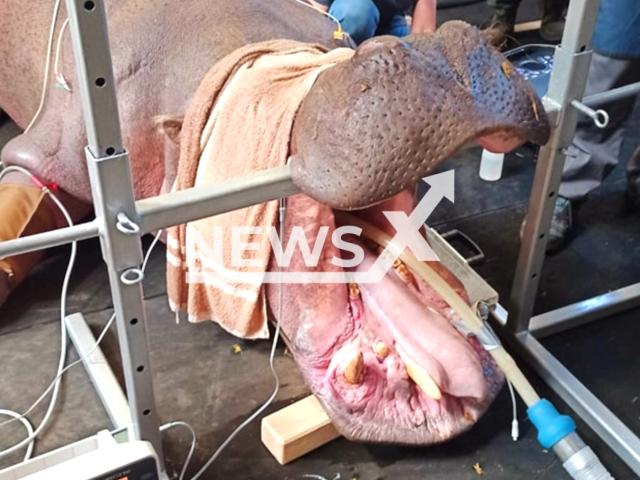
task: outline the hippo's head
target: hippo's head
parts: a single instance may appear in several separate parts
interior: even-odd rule
[[[320,237],[320,226],[329,226],[325,236],[332,239],[338,228],[352,226],[340,210],[358,210],[353,214],[393,237],[398,233],[386,213],[410,215],[416,207],[415,184],[466,145],[476,142],[494,152],[507,152],[526,141],[545,144],[551,130],[540,101],[533,90],[480,31],[462,22],[449,22],[432,35],[418,35],[405,38],[379,37],[363,43],[350,59],[323,71],[299,108],[291,138],[291,166],[294,181],[304,194],[288,197],[285,237],[301,225],[309,242]],[[451,324],[458,317],[422,277],[398,259],[380,283],[334,284],[292,284],[266,287],[275,317],[279,317],[295,358],[305,378],[340,432],[349,439],[372,442],[426,445],[447,440],[470,428],[488,407],[502,385],[503,376],[476,339],[466,338]],[[342,271],[330,258],[350,259],[354,256],[326,243],[318,267],[307,267],[302,254],[297,250],[285,271]],[[368,272],[383,248],[368,240],[349,238],[362,249],[364,261],[347,271]],[[428,263],[467,301],[465,287],[438,261]],[[409,232],[417,245],[424,232]]]
[[[494,152],[508,152],[526,141],[545,144],[551,131],[543,108],[533,89],[495,48],[481,31],[463,22],[446,22],[434,35],[416,35],[400,39],[388,36],[374,38],[361,44],[351,59],[325,71],[319,78],[301,106],[295,122],[292,140],[292,171],[294,183],[311,197],[335,208],[358,209],[373,205],[412,186],[442,162],[473,141]]]
[[[278,266],[273,258],[269,269],[292,273],[332,273],[345,280],[344,272],[355,273],[351,280],[369,272],[382,250],[380,241],[363,231],[361,237],[345,236],[355,249],[335,246],[340,227],[350,227],[349,221],[367,222],[391,238],[397,235],[395,219],[409,218],[416,208],[415,183],[466,145],[476,142],[493,151],[507,152],[525,141],[545,143],[549,135],[549,125],[540,102],[533,91],[478,30],[458,21],[442,26],[436,34],[403,38],[380,37],[364,42],[349,59],[323,71],[303,101],[294,122],[290,146],[292,174],[302,193],[287,198],[282,244],[292,251],[286,265]],[[426,445],[445,441],[469,429],[486,410],[502,386],[503,376],[476,338],[468,338],[453,326],[458,316],[418,272],[397,259],[379,283],[355,279],[353,283],[268,283],[265,287],[271,317],[278,319],[302,375],[339,431],[349,439],[369,442]],[[463,299],[471,302],[461,282],[438,261],[428,263]],[[403,234],[409,252],[425,243],[425,231],[414,225]],[[177,141],[182,120],[169,117],[157,121],[168,137]],[[313,253],[294,247],[301,232]],[[357,210],[351,218],[337,210]],[[190,140],[199,147],[200,136]],[[360,263],[352,261],[361,250]]]

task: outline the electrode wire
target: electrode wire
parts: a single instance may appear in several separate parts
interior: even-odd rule
[[[77,251],[77,242],[72,242],[72,252],[63,283],[61,298],[61,352],[58,371],[56,376],[38,399],[22,414],[5,410],[0,411],[2,413],[13,418],[0,423],[0,427],[15,421],[21,421],[29,432],[28,437],[12,447],[0,452],[0,458],[7,455],[29,443],[28,449],[24,461],[29,459],[33,450],[34,441],[49,420],[57,400],[61,377],[71,368],[85,360],[97,349],[116,317],[114,313],[101,332],[94,345],[88,353],[79,359],[65,367],[67,344],[66,328],[65,324],[67,291],[71,273],[74,265]],[[25,417],[42,402],[53,388],[53,393],[49,407],[39,427],[34,431],[31,426],[27,427],[25,422],[29,423]],[[45,187],[41,187],[62,212],[70,226],[74,225],[68,212],[59,200]],[[16,166],[10,166],[0,171],[0,181],[3,176],[12,171],[22,173],[34,180],[33,175],[26,169]],[[163,230],[158,231],[143,260],[142,271],[145,269],[151,253],[158,241]]]
[[[236,436],[247,426],[251,423],[273,402],[279,391],[280,384],[278,375],[274,367],[274,361],[277,344],[280,333],[281,322],[283,310],[283,286],[282,277],[279,285],[279,314],[276,323],[276,327],[272,343],[269,361],[269,366],[275,380],[275,387],[271,396],[266,400],[264,404],[234,430],[213,454],[210,458],[191,480],[198,480]],[[280,211],[279,219],[280,233],[282,245],[284,245],[284,228],[286,204],[285,199],[280,199]],[[279,274],[282,276],[282,265],[279,265]]]
[[[191,434],[192,438],[191,446],[184,463],[178,480],[183,480],[187,470],[189,464],[195,451],[196,445],[196,435],[195,431],[191,425],[186,422],[182,421],[173,421],[159,427],[161,432],[173,427],[178,426],[182,426],[188,429]]]
[[[348,35],[348,33],[344,32],[342,29],[341,23],[332,15],[327,11],[324,11],[317,8],[312,5],[301,0],[292,0],[294,1],[305,6],[310,8],[324,15],[335,23],[336,23],[337,27],[337,32],[340,32],[341,34]]]
[[[49,35],[47,47],[47,54],[46,58],[45,69],[42,92],[40,102],[35,114],[23,133],[26,133],[30,130],[41,113],[44,105],[48,89],[50,67],[51,63],[51,54],[55,31],[55,27],[59,11],[61,0],[56,0]]]
[[[68,265],[65,274],[62,287],[60,309],[61,331],[61,348],[56,377],[53,384],[53,391],[49,406],[39,426],[23,440],[11,447],[0,452],[0,457],[6,456],[27,445],[31,445],[35,439],[45,427],[51,416],[57,402],[60,385],[60,377],[62,373],[66,359],[67,341],[67,337],[65,325],[67,293],[71,275],[75,262],[77,251],[77,241],[71,242],[71,253]],[[47,187],[41,187],[44,191],[60,210],[69,226],[73,226],[73,222],[67,210],[57,198]],[[35,182],[33,175],[27,170],[21,167],[11,166],[0,172],[0,179],[9,172],[14,171],[23,173]],[[24,419],[24,415],[17,414],[11,421]]]
[[[12,422],[23,418],[31,412],[46,396],[50,392],[58,378],[71,368],[80,363],[90,356],[99,346],[104,337],[116,318],[116,314],[114,312],[101,332],[93,346],[87,354],[65,367],[56,378],[54,378],[50,385],[40,397],[23,414],[16,418],[0,423],[0,427]],[[162,231],[158,231],[146,254],[143,262],[142,271],[144,272],[147,263],[151,253],[158,241]]]

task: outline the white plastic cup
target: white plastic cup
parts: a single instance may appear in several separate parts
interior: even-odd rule
[[[482,153],[479,171],[480,178],[486,181],[496,181],[500,179],[502,173],[504,157],[504,154],[500,153],[493,153],[483,149]]]

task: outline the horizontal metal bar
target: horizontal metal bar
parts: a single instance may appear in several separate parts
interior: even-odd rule
[[[298,188],[293,185],[291,178],[289,165],[250,174],[240,178],[228,180],[209,185],[184,190],[138,201],[136,206],[140,220],[140,225],[143,232],[148,233],[164,228],[189,222],[253,205],[286,197],[299,192]]]
[[[541,377],[562,399],[636,474],[640,475],[640,439],[589,390],[530,333],[526,331],[514,334],[503,327],[500,331],[501,335]],[[507,311],[498,304],[496,309],[492,312],[493,318],[505,326],[507,319]]]
[[[79,357],[83,359],[83,363],[90,378],[115,429],[127,428],[132,422],[131,414],[127,399],[120,385],[100,347],[96,347],[96,340],[84,318],[81,313],[75,313],[65,318],[67,331],[77,351]]]
[[[40,233],[23,237],[13,240],[8,240],[0,243],[0,258],[41,250],[95,237],[99,235],[99,228],[97,220],[88,222],[47,232]]]
[[[589,96],[583,99],[582,103],[592,108],[601,106],[607,103],[629,97],[635,95],[640,94],[640,82],[631,84],[604,92],[592,95]]]
[[[539,339],[554,334],[627,310],[635,307],[640,306],[640,282],[632,285],[551,311],[532,317],[529,331]]]
[[[530,333],[522,332],[516,337],[522,348],[520,349],[527,362],[542,378],[579,416],[636,474],[640,476],[640,439],[588,389]]]

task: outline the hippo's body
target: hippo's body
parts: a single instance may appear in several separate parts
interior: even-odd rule
[[[293,178],[304,194],[288,199],[287,225],[303,225],[312,242],[321,225],[338,226],[333,209],[354,210],[392,236],[395,231],[382,213],[385,209],[411,213],[416,203],[413,193],[416,181],[474,139],[490,150],[507,151],[526,140],[545,143],[550,130],[539,99],[477,30],[461,22],[453,22],[433,35],[374,39],[362,44],[351,58],[323,71],[301,105],[293,126],[290,149]],[[429,286],[399,262],[379,285],[285,285],[281,307],[277,288],[268,286],[269,312],[282,312],[282,325],[304,377],[342,433],[355,440],[425,445],[448,439],[468,429],[486,409],[500,389],[502,377],[477,341],[466,339],[450,325],[455,316]],[[335,24],[317,11],[294,0],[209,0],[205,2],[151,2],[147,0],[112,0],[106,2],[111,48],[124,144],[130,155],[136,197],[143,198],[165,193],[174,181],[179,150],[156,125],[156,117],[183,116],[205,73],[222,57],[249,43],[282,38],[334,47],[345,43],[334,40]],[[69,32],[63,36],[59,64],[72,92],[50,86],[42,113],[31,129],[7,144],[2,153],[3,164],[26,167],[44,182],[56,182],[62,191],[58,193],[76,221],[91,211],[91,195],[83,151],[86,140]],[[55,1],[33,2],[0,0],[0,107],[22,128],[28,125],[37,108],[41,91],[47,39]],[[437,261],[434,267],[464,297],[464,288]],[[319,269],[336,270],[325,260],[341,254],[328,245]],[[365,258],[362,268],[371,265],[377,248],[364,244]],[[289,269],[305,268],[300,252],[296,251]],[[10,173],[3,182],[26,182],[30,179]],[[66,17],[62,6],[54,39]],[[3,285],[0,277],[0,304]]]
[[[158,195],[165,184],[165,137],[154,128],[153,117],[164,114],[183,114],[204,75],[218,59],[243,45],[275,38],[286,38],[335,46],[332,34],[336,25],[315,10],[291,0],[268,2],[258,0],[190,2],[150,2],[146,0],[112,0],[105,1],[124,144],[132,159],[133,180],[137,198]],[[54,87],[52,80],[42,114],[29,133],[12,140],[1,153],[4,165],[17,164],[29,169],[46,181],[55,180],[62,189],[88,205],[91,201],[90,187],[81,146],[87,144],[69,30],[68,28],[62,40],[59,69],[71,87],[71,93]],[[0,0],[0,34],[4,40],[0,44],[0,106],[21,128],[25,128],[36,111],[40,99],[46,56],[47,38],[55,2],[26,3],[19,0]],[[56,29],[55,39],[67,15],[62,1]],[[177,159],[172,149],[166,157],[170,165]]]

